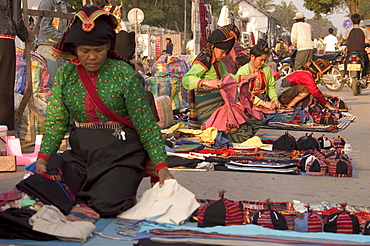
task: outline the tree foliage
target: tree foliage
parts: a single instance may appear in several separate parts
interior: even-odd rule
[[[271,13],[273,17],[277,19],[280,23],[282,27],[283,27],[290,32],[293,24],[294,24],[295,21],[293,19],[294,16],[297,11],[298,11],[296,6],[291,1],[288,3],[284,1],[282,1],[280,5],[276,5],[275,7],[275,11],[272,13]]]
[[[335,28],[332,22],[326,18],[323,18],[319,20],[313,19],[308,19],[306,22],[310,24],[312,27],[312,34],[313,38],[317,38],[318,39],[320,35],[326,36],[327,34],[328,36],[328,30],[329,28],[333,28],[334,30],[334,35],[338,34],[337,33],[337,28]]]
[[[276,5],[274,4],[274,0],[254,0],[254,4],[265,11],[270,13],[275,9]]]
[[[357,13],[361,14],[365,18],[370,18],[369,14],[370,6],[369,0],[304,0],[304,7],[314,12],[315,14],[315,19],[321,19],[321,14],[332,14],[336,11],[344,8],[348,11],[348,16],[352,15],[353,13]]]
[[[361,0],[363,1],[360,1],[359,5],[360,13],[364,19],[370,19],[370,1],[366,0]]]

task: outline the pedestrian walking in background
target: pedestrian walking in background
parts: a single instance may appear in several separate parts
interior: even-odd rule
[[[51,48],[58,42],[59,42],[64,32],[67,28],[68,23],[68,19],[65,19],[57,17],[46,17],[46,16],[42,18],[40,25],[40,30],[38,38],[38,46],[37,53],[44,57],[46,61],[49,74],[49,78],[46,87],[51,88],[54,82],[54,78],[58,68],[65,64],[66,60],[62,58],[57,58],[53,56],[50,52]],[[66,1],[62,0],[42,0],[39,5],[38,10],[43,10],[64,13],[69,13],[70,5]]]
[[[173,44],[171,39],[169,38],[167,38],[165,39],[166,43],[166,49],[162,51],[165,53],[166,54],[172,55],[173,51]]]
[[[323,35],[320,35],[318,40],[317,43],[317,54],[324,54],[325,52],[324,37]]]
[[[186,50],[188,55],[194,55],[194,38],[192,33],[190,37],[191,39],[187,42],[186,46]]]
[[[334,30],[333,28],[329,28],[328,31],[328,35],[324,38],[323,42],[324,42],[325,53],[335,52],[336,51],[336,47],[338,43],[338,41],[337,37],[333,35]]]
[[[312,60],[313,50],[312,29],[311,25],[305,22],[305,15],[301,12],[297,12],[293,19],[297,22],[292,25],[291,39],[292,43],[297,49],[294,65],[294,69],[298,69],[302,66],[308,62]]]

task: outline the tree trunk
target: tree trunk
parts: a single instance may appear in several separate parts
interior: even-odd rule
[[[351,15],[355,13],[359,13],[359,0],[345,0],[344,3],[348,8],[350,12],[350,16]]]

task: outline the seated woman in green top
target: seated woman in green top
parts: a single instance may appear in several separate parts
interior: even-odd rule
[[[203,50],[195,59],[191,69],[185,74],[182,80],[184,87],[191,92],[189,92],[191,96],[190,101],[190,117],[189,122],[191,127],[196,128],[200,128],[200,124],[203,124],[212,114],[216,109],[224,104],[224,102],[219,91],[222,85],[221,78],[228,74],[226,68],[221,60],[231,51],[237,39],[237,27],[233,25],[227,25],[229,26],[222,27],[212,32],[208,39],[206,44]]]
[[[231,51],[238,37],[237,35],[236,26],[228,25],[215,30],[209,37],[203,50],[196,58],[191,69],[187,72],[182,81],[185,88],[190,91],[190,115],[189,119],[190,127],[196,128],[200,128],[200,124],[204,124],[212,115],[215,111],[225,103],[220,93],[220,89],[223,85],[221,80],[224,76],[229,74],[224,65],[221,60]],[[226,134],[226,136],[230,141],[240,143],[255,135],[261,124],[261,120],[245,112],[249,120],[233,131]],[[239,76],[230,74],[237,82],[248,79],[251,76]]]
[[[255,96],[253,103],[256,107],[263,108],[270,110],[280,108],[280,104],[278,100],[276,89],[276,84],[271,70],[269,66],[265,65],[268,59],[270,51],[266,42],[261,41],[251,48],[250,53],[250,61],[239,69],[236,75],[251,75],[255,76],[255,80],[250,83],[250,90]]]

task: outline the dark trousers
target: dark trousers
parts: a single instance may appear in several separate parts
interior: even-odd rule
[[[300,67],[307,63],[307,62],[312,61],[313,51],[313,49],[308,49],[310,50],[305,50],[297,51],[294,64],[294,69],[296,70],[300,69]]]
[[[135,205],[137,189],[145,173],[144,163],[147,158],[147,153],[144,149],[135,130],[131,129],[125,129],[126,135],[126,140],[121,140],[113,136],[114,130],[104,129],[94,129],[72,128],[70,132],[70,144],[72,149],[64,152],[62,156],[70,168],[70,172],[63,175],[70,180],[69,185],[71,189],[77,191],[76,202],[85,204],[99,213],[103,217],[110,217],[115,216]]]
[[[6,125],[8,128],[8,130],[14,130],[14,97],[15,75],[16,56],[15,53],[15,45],[14,40],[10,39],[0,39],[0,125]]]

